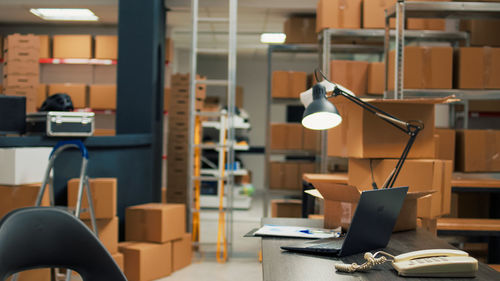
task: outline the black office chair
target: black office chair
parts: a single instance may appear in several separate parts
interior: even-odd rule
[[[51,267],[60,268],[68,268],[79,273],[84,281],[128,281],[125,277],[114,260],[97,238],[87,227],[83,222],[64,210],[51,207],[29,207],[15,210],[7,214],[0,222],[0,280],[4,280],[14,273],[30,269]]]

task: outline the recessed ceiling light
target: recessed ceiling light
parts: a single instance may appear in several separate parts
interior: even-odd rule
[[[262,33],[260,37],[260,39],[261,43],[274,44],[280,44],[284,43],[286,38],[286,34],[282,33]]]
[[[79,8],[75,9],[71,8],[37,8],[35,9],[33,8],[29,10],[33,14],[45,20],[64,21],[98,21],[99,18],[90,10],[88,9]]]

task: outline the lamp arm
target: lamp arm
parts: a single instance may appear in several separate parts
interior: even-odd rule
[[[368,103],[363,101],[357,97],[346,93],[337,87],[336,87],[331,95],[325,97],[328,98],[339,96],[339,95],[355,103],[371,113],[377,116],[384,121],[388,123],[402,131],[408,134],[411,133],[415,126],[407,122],[403,121],[396,117]]]

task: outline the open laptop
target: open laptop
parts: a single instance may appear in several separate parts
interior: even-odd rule
[[[364,191],[362,193],[348,231],[345,236],[337,238],[328,238],[316,240],[288,246],[280,247],[285,250],[308,253],[330,255],[345,256],[386,247],[388,243],[408,190],[408,187],[395,187],[395,188]]]

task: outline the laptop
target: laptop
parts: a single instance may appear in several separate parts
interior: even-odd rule
[[[376,249],[385,248],[388,243],[405,198],[409,187],[394,187],[396,188],[362,191],[361,196],[347,234],[338,238],[328,238],[316,240],[288,246],[282,246],[281,249],[291,251],[306,253],[327,255],[346,256]]]

